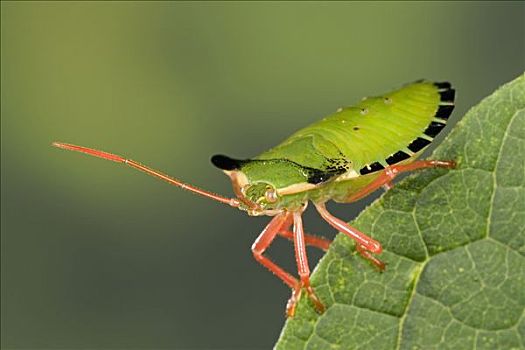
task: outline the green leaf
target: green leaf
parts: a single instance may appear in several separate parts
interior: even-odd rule
[[[327,311],[319,316],[306,298],[301,298],[295,318],[287,320],[276,348],[285,350],[308,349],[525,349],[525,74],[499,89],[467,113],[450,135],[435,151],[431,158],[458,161],[456,170],[425,170],[406,178],[364,211],[352,224],[382,242],[385,250],[381,257],[388,265],[385,273],[379,273],[356,254],[351,240],[339,234],[312,276],[312,281],[321,299],[326,303]]]

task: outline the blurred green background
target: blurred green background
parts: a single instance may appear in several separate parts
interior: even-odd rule
[[[84,2],[5,2],[1,2],[1,112],[2,348],[219,348],[268,349],[275,343],[284,322],[284,308],[290,290],[251,258],[250,246],[269,218],[251,218],[240,212],[174,188],[122,166],[49,147],[55,139],[120,153],[219,193],[231,194],[228,178],[210,164],[209,157],[217,152],[239,157],[251,157],[282,140],[293,131],[367,95],[378,94],[420,78],[452,81],[459,92],[452,125],[465,111],[498,86],[516,76],[525,69],[525,4],[521,2],[404,3],[376,2],[326,3]],[[270,255],[291,270],[295,269],[291,245],[280,240],[270,250]],[[335,233],[310,210],[306,219],[306,230],[331,236]],[[332,206],[334,212],[348,221],[368,203],[364,201],[354,205]],[[322,254],[311,250],[312,266]]]

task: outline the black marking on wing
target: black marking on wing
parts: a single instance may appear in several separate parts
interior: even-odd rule
[[[420,137],[419,137],[411,143],[409,144],[408,149],[413,152],[416,153],[422,149],[427,146],[432,142],[428,140]]]
[[[311,168],[304,168],[308,171],[308,176],[307,183],[318,184],[327,181],[336,176],[343,174],[348,171],[350,162],[344,158],[326,158],[327,164],[328,164],[324,170],[315,169]]]
[[[433,138],[444,128],[446,124],[435,122],[431,122],[431,123],[423,133]]]
[[[313,184],[317,184],[328,181],[329,180],[333,178],[346,172],[347,170],[342,168],[334,170],[331,170],[325,171],[317,169],[309,168],[305,168],[306,171],[307,169],[308,175],[307,182]]]
[[[410,158],[410,155],[402,151],[398,151],[386,159],[386,162],[390,165],[392,165],[402,161],[406,159]]]
[[[370,173],[384,169],[384,166],[379,163],[380,162],[377,162],[373,163],[360,169],[359,173],[362,175],[366,175],[366,174]]]
[[[330,174],[317,169],[314,169],[314,171],[309,172],[309,175],[307,179],[307,182],[313,184],[318,184],[326,181],[330,179],[333,175],[330,175]]]
[[[448,82],[437,82],[433,84],[439,89],[451,89],[451,84]]]
[[[454,102],[455,96],[455,90],[453,89],[446,89],[448,90],[440,91],[439,92],[441,98],[441,102]]]
[[[443,120],[441,121],[432,121],[427,127],[424,132],[425,135],[433,138],[438,135],[441,131],[446,126],[445,122],[450,116],[454,108],[455,91],[452,87],[451,83],[447,82],[436,82],[432,84],[438,89],[440,97],[440,102],[437,107],[437,110],[434,117]],[[411,152],[415,153],[419,152],[429,145],[430,145],[431,141],[423,137],[418,137],[406,146]],[[384,159],[388,165],[392,165],[410,158],[412,156],[401,150]],[[375,162],[360,169],[359,174],[363,175],[382,170],[385,168],[378,162]],[[413,83],[427,82],[423,79]]]
[[[454,108],[454,105],[439,105],[438,109],[436,113],[435,117],[447,120],[450,116]]]

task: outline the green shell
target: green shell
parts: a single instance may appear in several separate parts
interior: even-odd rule
[[[323,181],[352,169],[362,175],[376,171],[414,156],[424,149],[443,128],[454,107],[454,91],[449,83],[436,83],[425,81],[419,81],[380,96],[365,98],[357,105],[340,109],[321,120],[296,132],[280,144],[255,158],[258,160],[285,159],[307,168],[317,169],[326,174]]]
[[[320,184],[346,173],[356,176],[365,175],[379,171],[390,165],[414,158],[424,150],[444,127],[454,107],[454,92],[449,82],[437,83],[425,81],[418,81],[380,96],[365,98],[357,105],[340,109],[323,119],[296,132],[280,144],[252,159],[238,160],[219,155],[213,157],[212,162],[218,167],[224,170],[241,170],[252,183],[265,182],[279,188],[302,183]]]

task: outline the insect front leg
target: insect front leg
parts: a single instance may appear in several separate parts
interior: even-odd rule
[[[267,248],[268,248],[284,225],[288,225],[293,214],[286,212],[281,214],[276,215],[264,229],[253,244],[251,248],[254,258],[273,273],[292,289],[295,289],[299,283],[297,279],[285,271],[271,260],[263,255]],[[286,230],[289,227],[285,227]]]
[[[267,257],[263,255],[266,250],[271,244],[277,235],[282,230],[288,230],[293,220],[293,213],[285,212],[274,217],[258,237],[251,248],[255,259],[279,278],[292,289],[292,295],[287,304],[286,312],[288,317],[292,317],[294,315],[296,302],[299,300],[302,288],[302,283],[279,266]]]
[[[410,171],[428,168],[454,168],[456,164],[454,161],[424,160],[418,160],[420,161],[415,161],[409,164],[395,164],[386,168],[376,179],[359,191],[353,194],[343,201],[347,203],[353,202],[365,197],[381,187],[386,187],[386,189],[390,189],[394,186],[392,182],[396,176],[402,173]]]
[[[322,313],[326,309],[315,293],[310,283],[310,272],[306,249],[305,236],[302,221],[302,211],[293,212],[293,219],[294,223],[293,230],[293,237],[295,254],[299,278],[300,276],[300,286],[294,290],[292,296],[287,305],[287,312],[289,316],[293,316],[296,304],[299,298],[302,288],[305,289],[318,312]]]
[[[309,281],[309,270],[306,258],[304,235],[302,227],[302,221],[296,225],[296,220],[293,213],[287,212],[278,215],[273,218],[256,240],[252,246],[252,251],[255,259],[273,273],[292,289],[292,295],[287,304],[287,317],[293,317],[295,310],[295,306],[300,297],[302,289],[305,288],[310,298],[314,303],[317,310],[321,312],[324,311],[324,306],[314,292]],[[294,229],[293,238],[295,243],[297,235],[297,245],[296,252],[301,254],[296,254],[300,279],[298,280],[280,267],[264,255],[265,252],[280,231],[287,232],[293,221],[294,223]],[[301,213],[298,213],[300,221]]]

